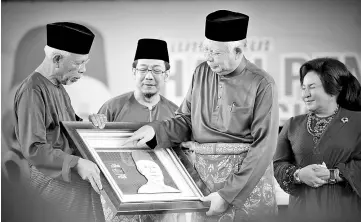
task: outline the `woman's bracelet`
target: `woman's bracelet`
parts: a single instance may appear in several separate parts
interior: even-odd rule
[[[302,168],[298,168],[294,173],[293,175],[294,179],[294,182],[297,184],[301,184],[302,182],[299,177],[299,173],[301,169]]]

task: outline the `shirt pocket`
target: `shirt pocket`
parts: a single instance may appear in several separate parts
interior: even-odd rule
[[[251,107],[241,107],[234,105],[233,106],[231,109],[231,113],[247,114],[248,113],[251,111]]]
[[[250,125],[249,125],[252,113],[252,109],[251,107],[247,107],[239,106],[232,104],[228,109],[224,110],[223,115],[223,122],[222,124],[226,131],[232,134],[237,135],[246,135],[248,131],[249,133],[250,127]]]

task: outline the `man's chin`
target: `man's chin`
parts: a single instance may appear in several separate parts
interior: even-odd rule
[[[78,80],[74,81],[69,80],[61,84],[68,86],[74,84],[76,82],[78,82],[76,81]]]
[[[144,91],[154,91],[157,87],[158,86],[152,85],[143,85],[143,87],[142,87]]]
[[[150,93],[143,93],[143,96],[148,99],[149,99],[156,95],[156,93],[152,93],[154,92]]]
[[[215,72],[219,72],[220,70],[221,69],[217,66],[209,66],[212,71]]]
[[[157,90],[155,89],[144,89],[140,91],[143,93],[141,94],[156,94],[157,92]]]
[[[220,75],[226,75],[226,73],[224,73],[224,72],[219,66],[211,68],[213,67],[211,66],[210,65],[211,70],[217,74]]]
[[[73,84],[75,82],[69,81],[65,81],[67,82],[61,84],[68,86]]]

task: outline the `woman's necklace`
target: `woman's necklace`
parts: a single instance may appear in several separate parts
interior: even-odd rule
[[[307,125],[307,129],[309,133],[313,136],[313,141],[316,145],[317,144],[322,135],[326,130],[328,126],[334,117],[337,113],[339,109],[339,106],[337,106],[337,107],[333,114],[330,116],[322,118],[323,117],[318,117],[314,114],[316,113],[311,112],[308,114]]]

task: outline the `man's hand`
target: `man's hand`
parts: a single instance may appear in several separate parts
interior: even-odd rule
[[[322,170],[323,167],[317,164],[311,164],[301,169],[298,174],[301,181],[309,186],[316,188],[321,186],[327,183],[327,181],[321,178],[325,178],[327,175],[326,171]]]
[[[80,157],[76,166],[76,169],[81,178],[90,182],[95,191],[99,194],[100,194],[100,190],[103,190],[100,178],[100,171],[97,165],[94,163],[88,160],[81,158]]]
[[[94,126],[99,128],[102,129],[105,127],[105,122],[107,122],[107,119],[105,115],[103,114],[90,114],[88,118],[91,123],[92,121],[92,123]]]
[[[219,192],[214,192],[203,198],[200,200],[204,202],[206,201],[210,201],[211,203],[210,208],[208,212],[206,212],[206,215],[209,216],[217,215],[221,214],[226,211],[229,205],[218,193]]]
[[[151,126],[145,125],[134,132],[133,136],[132,136],[125,141],[122,146],[127,146],[125,145],[130,144],[135,147],[140,148],[148,147],[146,143],[147,142],[151,140],[155,135],[155,131],[154,130]]]
[[[187,148],[192,151],[194,151],[196,147],[198,144],[197,142],[191,141],[186,141],[188,142],[183,142],[179,145],[182,147]]]

